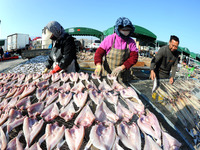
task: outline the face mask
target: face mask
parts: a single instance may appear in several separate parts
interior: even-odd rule
[[[49,38],[52,40],[57,40],[57,38],[53,35]]]
[[[126,31],[120,30],[120,33],[124,35],[124,36],[128,36],[130,33],[130,31]]]

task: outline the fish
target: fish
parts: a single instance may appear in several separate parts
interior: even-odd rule
[[[23,122],[23,132],[25,137],[26,143],[26,148],[30,148],[29,147],[33,141],[36,136],[38,135],[41,130],[44,123],[44,120],[42,119],[39,121],[35,120],[37,119],[32,119],[28,117],[26,117]]]
[[[117,126],[117,130],[118,136],[124,145],[128,148],[134,150],[141,150],[142,145],[141,144],[141,138],[140,131],[137,125],[133,121],[133,123],[129,125],[125,122],[124,121],[122,122],[118,125]]]
[[[59,115],[59,116],[65,120],[66,122],[72,119],[75,113],[76,113],[75,109],[73,105],[73,101],[71,101],[65,108],[61,109],[61,111]]]
[[[75,124],[71,129],[67,128],[66,130],[65,128],[65,139],[68,146],[70,150],[79,150],[81,147],[84,137],[85,133],[84,126],[79,126],[78,128]]]
[[[58,100],[57,101],[64,107],[69,103],[72,98],[72,92],[67,93],[69,94],[63,93],[59,93]]]
[[[55,122],[54,124],[48,124],[46,125],[45,134],[40,138],[38,142],[39,142],[40,145],[45,139],[46,143],[47,150],[52,150],[60,141],[63,137],[65,133],[65,127],[63,124],[61,127],[58,125],[59,124]]]
[[[133,116],[133,115],[137,113],[136,110],[133,114],[133,111],[131,111],[125,107],[119,102],[118,102],[116,106],[115,104],[115,109],[116,113],[120,120],[127,121],[131,120]]]
[[[166,132],[162,131],[163,143],[163,148],[164,150],[175,149],[179,149],[182,145],[179,141]]]
[[[88,93],[86,90],[84,93],[80,92],[76,94],[73,95],[73,98],[75,103],[77,107],[79,107],[80,110],[85,104],[88,97]]]
[[[145,141],[144,150],[162,150],[162,149],[156,142],[155,143],[151,137],[145,134],[144,133],[145,139]]]
[[[60,76],[61,81],[66,82],[69,80],[69,74],[65,72],[63,73],[61,73]]]
[[[84,127],[90,127],[95,119],[95,117],[93,113],[88,105],[85,105],[85,106],[76,118],[74,122],[75,125],[83,126]]]
[[[72,72],[70,73],[69,74],[70,81],[75,82],[77,82],[79,78],[79,73],[75,72],[77,73]]]
[[[142,115],[138,118],[137,123],[138,125],[141,130],[145,133],[152,136],[156,141],[157,144],[161,146],[161,139],[160,134],[161,136],[161,131],[157,131],[156,129],[158,128],[153,128],[154,126],[153,127],[152,122],[156,120],[151,120],[153,118],[149,118],[149,116],[146,116]],[[160,133],[157,133],[158,132]]]
[[[96,105],[99,105],[104,99],[104,97],[103,92],[99,92],[96,90],[93,89],[89,90],[89,96]]]
[[[23,132],[23,131],[20,131],[17,136],[10,141],[9,142],[7,145],[7,146],[6,150],[23,150],[23,146],[21,142],[20,143],[19,138],[22,136]]]
[[[35,119],[36,116],[41,114],[41,113],[44,109],[44,103],[42,102],[39,102],[35,103],[31,105],[27,108],[28,113],[30,117],[34,117]]]
[[[52,82],[56,82],[60,80],[60,74],[59,73],[56,73],[52,74],[51,78]]]
[[[119,141],[121,139],[117,136],[116,135],[115,141],[113,145],[112,150],[125,150],[119,145]]]
[[[59,115],[59,111],[58,107],[55,102],[51,104],[42,111],[41,116],[42,117],[46,120],[44,121],[50,121],[54,119]]]
[[[1,126],[0,128],[0,146],[1,150],[2,150],[6,149],[7,145],[7,140],[4,132]]]
[[[91,145],[91,144],[96,148],[100,149],[101,150],[111,150],[111,149],[113,146],[115,140],[116,134],[114,125],[111,123],[107,125],[109,126],[105,126],[101,123],[98,124],[93,126],[92,127],[92,128],[89,135],[90,139],[88,143],[85,148],[86,149],[88,149]]]
[[[152,93],[156,90],[157,86],[157,78],[155,77],[154,81],[153,79],[153,84]]]
[[[107,92],[103,91],[103,93],[105,100],[106,100],[110,103],[116,105],[118,101],[118,95],[114,95],[110,93],[112,92]]]
[[[121,90],[120,89],[120,94],[124,99],[131,98],[135,98],[139,99],[138,95],[137,94],[134,89],[130,88],[132,87],[129,87],[125,88]]]
[[[82,80],[88,80],[89,76],[88,73],[80,72],[79,75],[79,79]]]
[[[106,91],[104,92],[112,91],[113,90],[110,85],[109,86],[104,78],[103,81],[99,84],[98,89],[101,91]]]
[[[82,92],[85,87],[82,82],[83,81],[79,81],[79,82],[74,84],[74,85],[71,89],[70,91],[77,94],[77,93]]]
[[[105,122],[105,123],[109,122],[116,123],[119,119],[119,117],[109,109],[105,103],[106,102],[101,102],[97,107],[95,113],[96,120],[100,122]]]
[[[35,85],[29,84],[30,85],[26,86],[23,92],[19,97],[19,100],[29,95],[35,91],[36,87]]]
[[[38,100],[39,101],[43,101],[45,98],[47,94],[47,90],[45,90],[42,88],[37,88],[36,91],[36,97]]]
[[[29,97],[24,97],[23,99],[19,99],[16,104],[16,107],[21,110],[26,110],[31,104],[31,96],[27,96]]]

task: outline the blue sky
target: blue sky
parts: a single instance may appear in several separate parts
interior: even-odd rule
[[[200,53],[200,45],[199,47],[200,39],[200,0],[135,0],[85,0],[0,0],[0,18],[1,22],[0,27],[0,39],[5,39],[8,35],[16,33],[23,33],[27,34],[31,37],[42,36],[42,28],[50,21],[57,20],[64,28],[75,27],[88,27],[103,31],[114,25],[117,19],[123,16],[129,18],[133,24],[141,26],[151,31],[157,36],[157,40],[168,42],[170,35],[177,35],[180,40],[180,46],[187,47],[191,52]]]

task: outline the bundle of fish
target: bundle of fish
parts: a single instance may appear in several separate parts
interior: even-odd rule
[[[162,97],[164,97],[162,103],[176,118],[180,120],[183,125],[188,133],[191,135],[194,140],[195,145],[200,143],[200,90],[199,92],[200,87],[200,83],[196,80],[190,79],[186,79],[188,80],[176,80],[174,84],[172,85],[166,82],[161,82],[161,83],[160,87],[155,91]]]
[[[173,149],[179,149],[183,144],[173,137],[165,130],[162,127],[156,116],[151,112],[145,109],[145,107],[135,91],[130,87],[124,87],[117,82],[116,78],[109,75],[107,76],[108,80],[112,80],[112,85],[108,84],[107,80],[101,79],[93,74],[90,75],[86,73],[81,72],[79,73],[56,73],[52,75],[48,73],[44,74],[36,73],[32,74],[0,73],[0,110],[1,115],[0,122],[0,142],[1,149],[47,149],[49,150],[54,148],[75,150],[82,149],[89,149],[92,147],[102,150],[121,149],[133,149],[137,150],[162,149],[166,150]],[[11,132],[18,127],[17,133],[15,137],[10,136]],[[19,138],[24,137],[25,141],[23,143]],[[58,122],[59,117],[64,122]],[[69,126],[70,120],[74,123]],[[83,140],[87,140],[85,146]],[[87,129],[89,134],[86,134]]]
[[[49,56],[44,56],[40,55],[42,56],[38,56],[27,61],[20,64],[13,68],[8,71],[8,73],[18,73],[29,74],[37,72],[41,72],[44,71],[45,67],[46,68],[44,64],[47,61],[48,57]]]

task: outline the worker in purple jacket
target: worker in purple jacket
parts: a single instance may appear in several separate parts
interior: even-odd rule
[[[126,82],[130,79],[130,68],[137,62],[138,58],[138,49],[137,49],[135,41],[131,38],[131,36],[134,32],[135,28],[132,23],[128,18],[124,17],[119,17],[121,18],[118,18],[115,25],[115,30],[114,28],[115,33],[106,37],[101,43],[99,48],[96,50],[94,60],[95,66],[96,64],[95,74],[99,76],[99,75],[106,76],[107,74],[111,74],[114,76],[118,77],[118,81],[119,80]],[[103,60],[104,55],[105,59]]]

